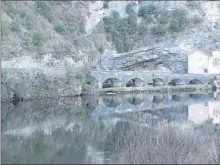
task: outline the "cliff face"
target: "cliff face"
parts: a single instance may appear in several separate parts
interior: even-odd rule
[[[167,57],[162,54],[161,59],[166,58],[171,61],[182,61],[186,62],[186,60],[179,59],[174,58],[176,53],[185,56],[190,51],[198,48],[215,50],[219,49],[220,15],[220,2],[197,2],[175,1],[166,2],[156,1],[140,1],[137,6],[128,1],[71,1],[65,2],[33,1],[7,2],[2,2],[2,19],[1,23],[2,27],[2,60],[7,62],[2,64],[4,66],[10,62],[12,58],[24,56],[28,56],[34,61],[47,58],[50,62],[50,66],[59,67],[58,63],[62,61],[62,66],[79,67],[87,67],[97,69],[104,69],[103,59],[102,55],[105,49],[115,50],[119,53],[126,52],[147,47],[155,47],[155,45],[169,51],[168,55],[173,53],[174,56]],[[164,66],[175,72],[180,72],[184,71],[164,63]],[[111,30],[109,31],[109,25],[103,18],[110,19]],[[25,59],[17,59],[17,62],[27,61],[26,57],[21,57]],[[176,16],[171,15],[173,10],[177,10]],[[167,16],[172,16],[172,20],[169,20]],[[22,65],[26,67],[28,61]],[[133,28],[133,32],[129,30]],[[140,10],[143,10],[141,15]]]

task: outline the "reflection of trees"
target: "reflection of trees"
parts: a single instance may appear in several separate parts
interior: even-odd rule
[[[76,117],[72,117],[69,122],[65,125],[52,130],[50,134],[45,134],[44,130],[38,130],[30,136],[8,135],[3,134],[2,139],[2,154],[7,156],[3,157],[3,162],[8,163],[14,162],[15,163],[19,162],[20,163],[86,163],[86,149],[88,145],[93,146],[97,149],[104,150],[105,146],[105,142],[107,137],[111,132],[112,127],[104,124],[102,120],[96,121],[91,118],[85,119],[80,119],[80,115]],[[55,117],[58,118],[63,116],[63,123],[65,124],[68,120],[68,112],[64,113],[64,112]],[[68,127],[68,123],[73,124],[70,129],[65,129]],[[51,113],[45,119],[49,121]],[[7,122],[13,122],[11,119]],[[19,124],[20,120],[15,123]],[[41,120],[42,123],[46,121]],[[27,124],[31,124],[28,121]],[[74,116],[74,113],[71,115]]]

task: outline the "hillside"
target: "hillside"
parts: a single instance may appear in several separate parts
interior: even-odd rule
[[[169,52],[162,55],[162,59],[166,59],[172,61],[180,61],[186,63],[185,55],[194,49],[207,49],[213,50],[220,49],[220,25],[218,24],[220,19],[220,7],[219,2],[175,1],[160,2],[158,1],[140,1],[137,6],[130,1],[46,1],[3,1],[2,4],[2,19],[1,23],[2,27],[1,31],[2,37],[2,65],[25,67],[30,65],[59,67],[63,66],[78,67],[85,67],[96,69],[105,69],[102,54],[107,50],[116,50],[117,53],[122,53],[146,47],[160,47]],[[183,69],[176,69],[168,64],[164,66],[175,72],[182,72]],[[176,53],[181,55],[174,59]]]

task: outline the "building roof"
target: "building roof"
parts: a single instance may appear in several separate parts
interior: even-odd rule
[[[199,49],[201,50],[196,50],[192,53],[199,52],[207,56],[212,57],[213,56],[212,51],[204,50],[203,50]]]

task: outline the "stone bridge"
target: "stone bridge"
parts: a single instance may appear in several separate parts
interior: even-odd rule
[[[143,93],[133,93],[135,94],[119,95],[106,95],[101,97],[97,96],[87,96],[88,98],[83,102],[83,106],[89,109],[94,110],[94,114],[105,114],[118,113],[137,112],[149,110],[152,111],[160,109],[175,107],[183,106],[187,106],[187,105],[207,102],[211,100],[213,96],[211,94],[209,95],[199,94],[193,93],[195,94],[189,94],[177,93],[173,95],[162,94],[158,93],[152,94],[147,95]]]
[[[212,79],[216,76],[219,80],[220,74],[216,75],[212,74],[213,75],[207,74],[189,74],[167,73],[162,72],[158,73],[154,72],[136,71],[123,71],[113,70],[111,71],[91,71],[91,72],[87,77],[87,82],[91,87],[98,88],[119,87],[134,87],[155,86],[165,86],[170,85],[174,86],[181,85],[191,85],[206,84],[210,84]]]

